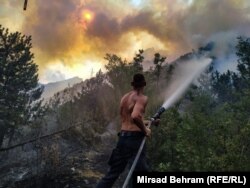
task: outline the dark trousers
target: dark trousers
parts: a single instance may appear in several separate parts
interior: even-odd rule
[[[110,166],[109,170],[106,174],[99,182],[96,187],[97,188],[111,188],[119,176],[124,170],[128,163],[131,166],[134,160],[142,141],[144,137],[143,133],[138,132],[138,134],[130,135],[131,134],[125,135],[120,135],[119,138],[117,145],[115,149],[113,149],[111,156],[108,162]],[[144,147],[141,154],[139,159],[135,168],[135,171],[148,171],[148,167],[146,163],[146,151],[145,147]]]

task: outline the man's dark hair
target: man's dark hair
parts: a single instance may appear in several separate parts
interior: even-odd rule
[[[135,88],[140,88],[144,86],[146,86],[146,82],[143,74],[139,73],[135,74],[133,77],[133,82],[132,80],[131,85]]]

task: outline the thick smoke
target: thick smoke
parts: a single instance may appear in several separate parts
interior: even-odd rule
[[[144,49],[153,48],[157,51],[164,50],[167,56],[174,58],[199,47],[211,41],[215,41],[215,48],[213,53],[219,55],[233,52],[228,52],[228,46],[234,46],[236,37],[240,35],[249,35],[250,27],[250,5],[249,1],[243,0],[191,0],[187,1],[183,0],[174,1],[170,0],[146,0],[134,5],[132,1],[114,0],[107,1],[101,0],[62,0],[58,1],[42,0],[29,1],[27,11],[23,13],[22,18],[18,19],[17,23],[22,23],[22,30],[25,34],[32,35],[34,48],[36,53],[36,61],[42,69],[49,63],[53,63],[59,60],[66,65],[74,64],[77,59],[83,61],[91,59],[102,60],[106,53],[124,54],[131,57],[123,57],[130,58],[134,55],[136,48]],[[94,19],[88,23],[83,19],[82,12],[86,9],[94,13]],[[16,0],[10,0],[11,3],[4,3],[5,8],[14,8],[22,10],[21,3]],[[0,17],[6,17],[11,14],[10,11],[6,10]],[[15,18],[10,17],[12,20],[7,23],[14,23]]]

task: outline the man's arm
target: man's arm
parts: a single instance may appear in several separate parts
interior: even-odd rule
[[[133,109],[133,111],[131,115],[131,117],[134,122],[142,131],[146,136],[150,136],[151,130],[144,125],[143,120],[143,113],[145,110],[145,108],[147,104],[147,98],[142,98],[144,99],[139,99],[137,100]]]

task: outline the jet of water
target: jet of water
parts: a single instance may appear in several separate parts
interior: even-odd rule
[[[184,62],[178,65],[177,66],[175,70],[174,74],[171,80],[170,85],[167,90],[168,90],[167,94],[166,99],[162,106],[163,108],[167,109],[173,105],[184,93],[195,79],[197,79],[200,75],[208,66],[211,62],[212,60],[208,58],[204,58],[206,59],[199,59],[191,60],[187,62]]]
[[[205,70],[212,61],[211,59],[207,58],[203,59],[196,59],[190,60],[186,62],[183,62],[175,67],[173,75],[171,79],[170,84],[166,91],[163,95],[164,95],[166,100],[165,101],[162,106],[152,118],[152,120],[154,120],[158,118],[160,118],[160,116],[164,111],[172,106],[185,92],[188,88],[193,82],[195,80],[199,77],[201,73],[205,71]]]

